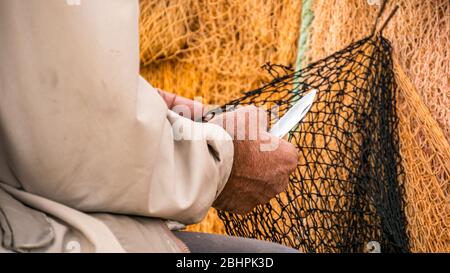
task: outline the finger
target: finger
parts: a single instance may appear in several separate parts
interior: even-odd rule
[[[285,156],[283,157],[286,167],[287,167],[293,171],[296,167],[298,163],[298,159],[299,155],[297,148],[291,143],[281,139],[280,143],[280,147],[281,153]]]

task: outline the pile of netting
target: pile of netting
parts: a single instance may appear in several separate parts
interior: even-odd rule
[[[450,53],[450,1],[446,0],[425,1],[419,0],[392,0],[387,3],[386,9],[391,9],[395,4],[400,7],[397,13],[383,31],[383,35],[391,41],[394,51],[394,59],[396,63],[394,70],[398,85],[397,112],[399,116],[400,153],[405,171],[405,186],[406,212],[411,251],[416,252],[450,252],[450,111],[449,80],[450,66],[448,60]],[[310,7],[305,13],[314,18],[306,29],[304,40],[308,41],[303,63],[307,64],[312,60],[318,60],[342,48],[351,42],[360,39],[373,24],[378,7],[369,5],[367,0],[341,1],[335,0],[313,1]]]
[[[450,68],[448,61],[450,54],[450,1],[446,0],[423,1],[419,0],[392,0],[387,2],[386,9],[392,9],[396,4],[400,7],[397,13],[383,32],[385,37],[391,41],[400,65],[404,68],[406,74],[411,80],[425,104],[429,109],[433,117],[438,123],[448,141],[450,137],[450,115],[449,78]],[[377,6],[368,5],[366,0],[341,1],[337,0],[329,0],[325,1],[312,1],[311,8],[314,17],[308,32],[309,47],[306,53],[305,63],[322,58],[344,47],[353,41],[361,39],[372,26],[376,15]]]
[[[267,74],[259,68],[267,62],[290,65],[295,61],[297,39],[299,30],[298,26],[300,19],[301,1],[295,0],[141,0],[141,20],[140,24],[141,42],[141,64],[143,68],[141,72],[153,85],[186,97],[202,96],[205,103],[214,104],[222,104],[239,95],[240,91],[249,90],[260,86],[262,81],[268,79]]]
[[[372,251],[393,252],[408,252],[409,247],[404,210],[404,172],[400,161],[398,131],[398,118],[396,112],[396,86],[389,42],[379,35],[374,35],[357,42],[338,52],[299,71],[291,72],[286,68],[269,64],[265,66],[275,79],[258,89],[245,93],[242,97],[227,104],[227,108],[248,104],[266,107],[270,115],[274,106],[281,111],[281,115],[313,88],[318,91],[315,101],[310,111],[294,130],[289,133],[289,140],[297,146],[300,153],[296,172],[290,178],[289,188],[266,205],[260,205],[245,216],[221,212],[220,217],[225,223],[227,234],[263,239],[284,244],[306,252],[368,252]]]

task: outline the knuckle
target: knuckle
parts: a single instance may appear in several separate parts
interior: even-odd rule
[[[288,166],[293,167],[297,166],[298,160],[298,154],[292,154],[292,155],[288,157]]]
[[[290,159],[294,159],[296,160],[298,156],[298,151],[294,145],[293,144],[282,139],[280,143],[280,147],[286,155],[286,158]]]

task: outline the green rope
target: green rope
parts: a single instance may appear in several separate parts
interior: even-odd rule
[[[299,37],[297,46],[298,46],[297,56],[296,63],[296,70],[302,69],[302,60],[304,59],[305,53],[308,48],[308,39],[309,29],[314,18],[313,10],[312,12],[311,8],[312,0],[303,0],[302,5],[301,21]]]
[[[311,10],[311,5],[313,0],[303,0],[302,4],[301,21],[298,41],[297,46],[297,57],[295,66],[295,70],[298,71],[302,69],[302,60],[304,59],[305,53],[308,47],[308,41],[309,29],[314,18],[313,10]],[[294,84],[293,93],[298,94],[299,93],[300,85],[299,83]],[[290,141],[292,136],[289,136]]]

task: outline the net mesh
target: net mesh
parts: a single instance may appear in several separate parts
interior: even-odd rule
[[[436,121],[420,97],[412,83],[400,65],[396,62],[395,71],[396,81],[399,87],[398,98],[399,131],[400,135],[400,151],[405,172],[406,213],[408,222],[408,232],[412,252],[450,252],[450,202],[449,198],[450,188],[450,146]]]
[[[450,67],[448,63],[448,56],[450,56],[450,1],[444,0],[425,1],[421,0],[392,0],[387,2],[387,11],[395,5],[400,7],[396,15],[382,33],[391,41],[400,65],[404,68],[405,74],[410,78],[423,102],[428,108],[433,117],[438,123],[448,141],[450,137],[450,97],[448,92]],[[371,27],[376,15],[377,5],[369,5],[367,0],[354,0],[350,1],[328,0],[326,1],[313,1],[311,8],[314,14],[314,20],[311,26],[309,34],[310,47],[306,54],[305,63],[322,58],[363,37]]]
[[[446,0],[427,1],[415,0],[391,0],[388,4],[388,8],[398,4],[400,8],[383,33],[392,43],[397,64],[394,70],[399,85],[398,112],[400,120],[400,150],[405,171],[406,203],[406,211],[411,250],[415,252],[450,252],[450,154],[449,150],[450,128],[449,70],[448,59],[450,52],[449,42],[450,22],[450,2]],[[311,25],[308,36],[309,48],[306,53],[307,58],[303,60],[305,64],[331,54],[352,41],[359,39],[371,26],[375,17],[377,6],[369,6],[365,0],[341,1],[331,0],[329,1],[313,1],[311,8],[314,14],[314,20]]]
[[[274,107],[282,113],[312,89],[318,90],[316,101],[303,121],[289,133],[289,140],[297,146],[300,152],[296,173],[291,176],[288,190],[278,196],[268,204],[259,206],[245,216],[221,212],[220,217],[225,223],[227,234],[268,240],[280,243],[308,252],[363,252],[378,244],[383,252],[407,252],[409,248],[404,210],[404,172],[400,161],[395,100],[396,93],[390,44],[380,36],[372,36],[361,40],[338,52],[299,71],[290,73],[286,67],[267,64],[266,68],[275,79],[262,87],[246,93],[242,97],[227,104],[228,110],[230,105],[254,105],[267,107],[269,115]]]
[[[141,2],[141,51],[142,75],[158,88],[176,92],[180,95],[191,98],[201,96],[205,103],[222,104],[239,95],[241,91],[251,90],[269,79],[267,73],[259,68],[266,62],[288,65],[294,65],[301,7],[301,1],[297,0],[194,0],[147,0]]]

